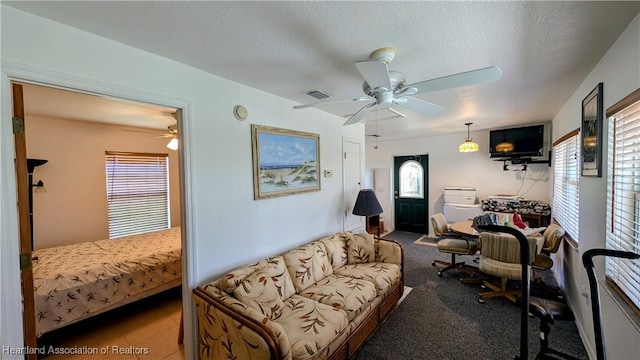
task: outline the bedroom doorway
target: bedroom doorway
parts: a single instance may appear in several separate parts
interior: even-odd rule
[[[169,200],[171,204],[171,226],[185,222],[183,181],[184,171],[181,165],[183,143],[183,139],[178,132],[181,126],[181,108],[153,105],[116,98],[45,86],[37,84],[11,81],[13,108],[18,204],[21,273],[23,302],[23,325],[25,346],[37,348],[36,329],[36,312],[34,304],[32,253],[34,249],[44,245],[33,242],[38,240],[38,222],[42,223],[43,214],[47,209],[51,210],[51,206],[43,208],[43,197],[32,197],[31,186],[52,198],[61,187],[61,181],[56,181],[55,177],[66,170],[61,169],[65,161],[60,161],[59,153],[53,154],[58,146],[28,148],[27,135],[38,121],[49,126],[40,129],[51,137],[61,139],[68,147],[76,147],[69,152],[78,160],[87,152],[79,148],[82,142],[72,140],[66,125],[62,126],[59,118],[65,116],[58,113],[45,114],[31,111],[28,105],[34,101],[28,98],[36,88],[40,91],[61,91],[79,96],[99,97],[127,107],[126,111],[136,106],[169,110],[175,114],[174,120],[176,132],[174,137],[180,144],[177,150],[163,149],[168,153],[173,152],[171,164],[176,171],[170,175],[174,193]],[[107,131],[107,125],[95,121],[79,131],[88,137],[93,132],[97,137],[105,138],[108,132],[113,135],[118,132],[128,136],[120,143],[125,143],[133,138],[133,131],[127,133],[122,129],[131,129],[132,125],[124,123],[108,126],[117,127]],[[58,156],[58,161],[50,161],[50,168],[55,162],[56,172],[44,168],[35,171],[34,184],[30,182],[34,169],[27,165],[27,157],[44,158]],[[133,146],[137,151],[147,145],[139,145],[151,141],[163,141],[162,148],[168,140],[161,137],[157,140],[153,140],[154,135],[138,132],[135,136],[141,143]],[[89,183],[100,183],[104,186],[106,180],[92,177],[95,171],[79,174]],[[50,106],[61,99],[54,95],[44,101],[53,109],[62,107]],[[81,106],[65,104],[65,110],[79,112]],[[38,140],[38,135],[30,137],[33,144],[40,145]],[[92,222],[77,222],[79,226],[90,227]],[[56,240],[43,246],[55,246]],[[183,230],[182,248],[186,241]],[[37,356],[28,355],[27,359],[36,359]],[[82,104],[83,100],[76,100],[76,104]],[[38,103],[43,102],[43,98],[38,98]],[[53,208],[64,209],[65,205]],[[68,108],[75,106],[75,110]]]

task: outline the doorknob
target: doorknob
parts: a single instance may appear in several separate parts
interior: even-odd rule
[[[397,199],[399,198],[398,193],[398,191],[394,191],[394,198]]]

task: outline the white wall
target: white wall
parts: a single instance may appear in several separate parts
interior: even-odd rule
[[[586,346],[591,355],[595,354],[594,332],[589,298],[581,295],[584,291],[587,295],[589,287],[587,275],[581,261],[582,254],[590,248],[605,248],[606,190],[607,169],[605,160],[603,164],[603,174],[602,178],[592,177],[580,177],[579,248],[575,249],[565,245],[556,257],[556,264],[563,264],[556,271],[556,276],[567,291],[567,297],[578,319],[579,328]],[[603,82],[603,97],[605,110],[640,87],[640,15],[638,15],[612,46],[592,71],[583,81],[572,96],[553,119],[553,140],[580,126],[581,110],[581,102],[596,86],[599,82]],[[600,290],[604,333],[608,359],[637,359],[640,352],[640,332],[622,312],[607,291],[601,286]],[[606,118],[603,130],[603,159],[607,159],[607,123]],[[596,258],[596,270],[600,279],[604,279],[604,270],[602,258]]]
[[[26,116],[25,123],[27,142],[27,157],[49,160],[45,165],[35,168],[33,183],[43,180],[44,188],[34,187],[33,198],[34,249],[105,239],[109,238],[108,219],[108,211],[106,199],[105,162],[105,151],[169,153],[171,222],[171,226],[180,226],[179,169],[177,152],[166,148],[167,139],[162,138],[139,140],[152,135],[123,131],[121,126],[112,126],[98,123],[32,116]]]
[[[59,75],[90,87],[94,84],[112,88],[114,92],[136,91],[141,97],[155,94],[187,103],[181,136],[187,140],[182,148],[188,172],[185,179],[188,190],[185,213],[189,218],[181,226],[188,228],[186,254],[189,262],[185,274],[188,289],[212,279],[235,267],[266,256],[280,253],[295,246],[342,229],[343,220],[342,197],[342,138],[347,137],[364,142],[364,125],[342,126],[343,119],[314,109],[294,110],[292,102],[155,55],[2,5],[1,9],[2,62],[40,69],[48,76]],[[322,178],[322,191],[257,201],[253,200],[251,141],[250,127],[252,123],[316,133],[320,135],[321,163],[323,169],[333,170],[333,178]],[[2,345],[21,346],[20,301],[17,272],[18,242],[15,209],[15,182],[3,180],[2,185],[2,271]],[[1,172],[6,179],[16,178],[13,168],[13,146],[10,125],[10,97],[7,78],[3,77],[2,120],[0,124]],[[190,323],[193,313],[187,300],[186,326],[187,358],[194,358],[195,340]],[[242,123],[233,117],[232,110],[235,104],[243,104],[249,111],[249,118]]]
[[[503,171],[503,162],[494,161],[489,158],[488,146],[489,142],[489,131],[472,132],[471,137],[480,145],[480,151],[476,153],[458,153],[458,145],[466,139],[466,132],[460,134],[444,135],[398,141],[378,141],[378,150],[373,148],[374,144],[369,143],[366,147],[366,167],[380,169],[389,169],[389,176],[393,177],[393,157],[403,155],[418,155],[429,154],[428,179],[428,189],[429,203],[428,215],[443,211],[444,204],[443,189],[448,186],[475,187],[480,201],[490,195],[503,194],[519,194],[528,199],[550,201],[549,188],[549,167],[544,164],[529,164],[526,174],[520,171]],[[387,198],[379,201],[389,204],[390,209],[384,213],[385,228],[390,229],[393,225],[393,190],[386,192]],[[394,182],[390,179],[388,186],[392,187]],[[462,123],[460,128],[466,131]]]

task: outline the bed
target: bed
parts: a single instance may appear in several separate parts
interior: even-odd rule
[[[181,281],[181,231],[179,226],[170,229],[113,239],[94,241],[37,250],[33,252],[34,261],[33,265],[36,321],[36,332],[38,337],[45,333],[140,299],[180,285]]]

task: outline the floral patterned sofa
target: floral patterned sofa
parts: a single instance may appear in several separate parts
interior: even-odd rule
[[[373,235],[342,232],[331,235],[289,251],[282,255],[268,258],[233,270],[216,280],[193,289],[198,321],[199,359],[349,359],[377,328],[395,306],[403,294],[403,250],[400,244],[389,240],[374,239]]]

